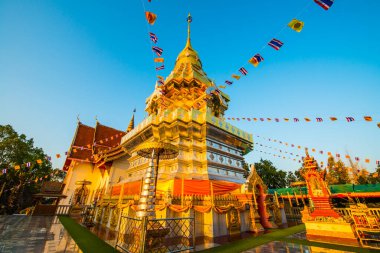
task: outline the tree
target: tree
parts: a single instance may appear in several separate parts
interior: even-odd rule
[[[326,180],[329,185],[342,184],[352,183],[351,182],[351,181],[348,174],[348,169],[345,165],[341,160],[336,161],[335,163],[334,157],[330,156],[328,159],[328,162],[327,167],[328,171],[326,176]]]
[[[0,125],[0,169],[7,169],[6,173],[0,174],[0,213],[14,213],[32,205],[33,198],[33,194],[38,193],[43,181],[47,181],[52,178],[59,179],[64,179],[64,172],[51,169],[51,162],[46,159],[47,156],[41,148],[34,147],[34,143],[33,139],[29,139],[23,134],[19,134],[9,125]],[[14,167],[17,165],[21,167]],[[38,159],[40,163],[37,163]]]
[[[370,173],[365,168],[361,169],[356,175],[356,178],[355,183],[359,185],[366,184],[370,183],[369,182],[369,177]]]
[[[369,177],[368,181],[370,182],[368,183],[375,184],[380,183],[380,163],[377,167],[375,172],[370,174]]]
[[[255,168],[258,174],[262,179],[265,185],[266,183],[267,187],[272,189],[277,188],[284,188],[286,185],[286,172],[281,170],[277,170],[277,168],[273,166],[272,162],[268,160],[265,160],[261,159],[259,163],[255,163]]]
[[[293,172],[289,171],[288,170],[286,177],[286,187],[290,187],[291,184],[297,181],[297,177],[296,176]]]

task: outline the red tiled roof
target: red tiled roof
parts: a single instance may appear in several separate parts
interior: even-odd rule
[[[99,154],[97,153],[107,151],[111,148],[119,145],[122,136],[125,135],[125,132],[109,127],[102,125],[99,123],[96,124],[95,130],[93,143],[94,143],[93,147],[94,154]]]

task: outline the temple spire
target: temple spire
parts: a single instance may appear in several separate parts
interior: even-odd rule
[[[126,131],[127,133],[134,129],[134,115],[136,111],[136,109],[134,109],[133,112],[133,114],[127,129]]]
[[[191,33],[190,24],[192,21],[192,17],[190,13],[189,13],[187,18],[188,26],[188,35],[187,40],[186,47],[191,47],[191,36],[190,38]]]

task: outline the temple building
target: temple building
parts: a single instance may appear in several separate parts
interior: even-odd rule
[[[133,116],[127,130],[123,132],[97,123],[95,127],[86,126],[79,121],[64,167],[68,172],[65,181],[66,187],[63,193],[68,196],[65,204],[89,204],[94,203],[98,206],[104,203],[117,202],[122,204],[137,198],[141,191],[142,180],[149,163],[148,159],[137,155],[136,148],[141,144],[155,141],[171,143],[179,148],[179,154],[177,158],[160,162],[157,187],[157,202],[165,200],[170,202],[176,196],[182,196],[182,206],[184,201],[183,196],[216,196],[229,193],[239,194],[243,191],[248,171],[244,156],[253,149],[253,139],[252,135],[224,121],[223,117],[230,100],[228,95],[221,91],[205,72],[198,53],[194,50],[191,43],[189,21],[188,26],[188,35],[185,47],[178,55],[173,70],[161,85],[156,84],[153,93],[145,100],[148,117],[135,126]],[[208,214],[203,214],[196,219],[203,229],[197,234],[211,237],[227,234],[226,218],[222,219],[212,212]],[[241,218],[242,230],[249,230],[249,210]],[[103,211],[97,212],[97,220],[115,229],[115,221],[102,220]],[[161,217],[174,216],[169,212],[160,212]],[[212,227],[216,224],[225,225],[223,229]],[[85,180],[91,183],[84,187],[80,182]],[[238,203],[237,197],[231,197],[231,203]],[[85,197],[77,196],[83,194],[85,188]]]

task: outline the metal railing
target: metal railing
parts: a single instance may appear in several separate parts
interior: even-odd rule
[[[146,252],[179,252],[193,250],[195,249],[195,225],[194,218],[173,218],[153,219],[148,221],[145,228],[146,230],[146,238],[144,246],[141,239],[144,231],[144,224],[142,219],[122,216],[119,225],[119,232],[118,234],[115,248],[124,252],[133,253],[142,252],[144,248]]]
[[[351,209],[349,208],[335,208],[333,209],[344,216],[351,216]],[[378,217],[380,220],[380,208],[368,208],[367,210],[373,215]]]
[[[303,223],[302,220],[302,216],[301,212],[303,209],[303,207],[293,207],[285,206],[284,208],[287,221],[293,223],[299,224]]]

